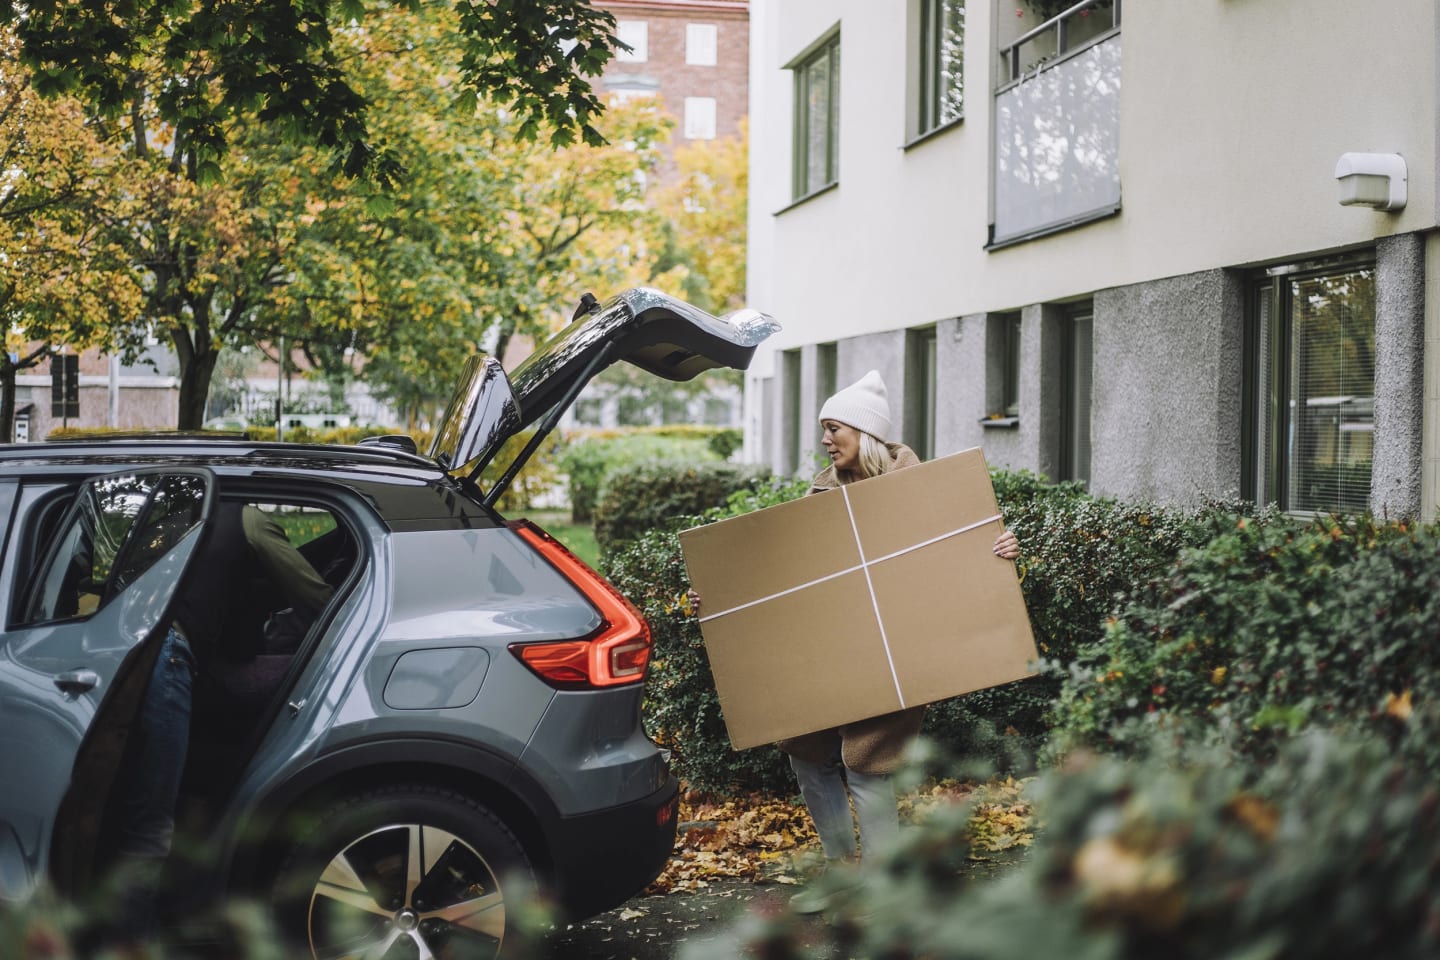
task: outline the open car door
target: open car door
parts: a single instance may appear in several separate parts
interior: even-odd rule
[[[757,345],[780,328],[772,318],[753,310],[742,310],[719,318],[687,303],[650,288],[632,288],[601,304],[586,294],[571,323],[540,344],[508,377],[495,359],[474,357],[468,362],[429,452],[452,474],[474,479],[491,461],[507,439],[534,425],[536,434],[498,480],[485,492],[486,503],[493,503],[588,382],[609,365],[622,359],[664,379],[688,381],[706,370],[720,368],[747,369]]]
[[[208,469],[135,470],[94,478],[82,485],[54,535],[0,642],[0,768],[5,771],[0,797],[0,899],[21,900],[46,873],[64,890],[84,870],[127,735],[147,683],[174,594],[197,547],[213,505],[215,479]],[[62,803],[67,807],[64,842],[50,847]]]

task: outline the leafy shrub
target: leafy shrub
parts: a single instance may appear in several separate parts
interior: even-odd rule
[[[595,536],[603,556],[612,553],[621,545],[647,531],[662,528],[681,517],[693,516],[726,503],[730,495],[769,475],[768,467],[712,462],[693,463],[653,462],[638,464],[617,470],[607,479],[594,514]]]
[[[1440,699],[1440,530],[1365,516],[1301,521],[1275,514],[1252,517],[1218,514],[1212,517],[1215,535],[1202,546],[1184,552],[1174,571],[1153,596],[1137,601],[1106,627],[1104,642],[1081,653],[1067,679],[1056,711],[1068,741],[1127,749],[1144,744],[1157,728],[1174,737],[1222,741],[1261,758],[1275,741],[1310,725],[1386,725],[1393,715]],[[1440,748],[1432,747],[1415,759],[1440,768]]]
[[[1440,955],[1440,887],[1433,878],[1440,857],[1440,792],[1431,776],[1391,757],[1384,741],[1315,735],[1286,745],[1270,767],[1248,768],[1221,756],[1154,755],[1137,762],[1081,756],[1032,784],[1028,792],[1044,825],[1027,859],[995,880],[967,883],[969,811],[961,807],[937,814],[905,834],[879,869],[867,870],[824,927],[797,917],[752,918],[732,933],[683,954],[684,958],[829,956],[965,958],[996,960],[1065,957],[1117,960],[1243,958],[1301,960],[1318,957],[1424,958]]]
[[[720,460],[728,460],[736,450],[741,447],[743,440],[743,435],[741,430],[737,428],[719,428],[706,440],[709,448]]]
[[[1007,527],[1015,532],[1023,550],[1019,565],[1022,590],[1041,658],[1057,666],[1071,663],[1081,651],[1101,640],[1106,621],[1124,600],[1169,569],[1183,547],[1202,541],[1208,534],[1203,515],[1166,510],[1141,502],[1124,502],[1087,495],[1077,483],[1050,484],[1029,471],[991,470],[991,480]],[[925,733],[955,752],[1004,762],[1034,754],[1048,737],[1049,708],[1063,684],[1064,672],[1051,668],[1040,676],[932,705],[926,715]]]
[[[672,765],[678,776],[696,790],[725,792],[743,790],[791,793],[795,784],[784,756],[772,745],[738,752],[730,746],[698,624],[686,596],[690,585],[675,530],[650,530],[632,541],[612,557],[606,571],[609,580],[641,610],[651,625],[654,648],[643,708],[646,732],[672,751]],[[697,524],[736,516],[802,496],[809,483],[772,479],[756,482],[731,496],[725,506],[691,519]]]
[[[594,518],[594,511],[606,478],[616,470],[641,463],[663,461],[696,463],[717,459],[709,440],[717,434],[714,428],[684,427],[572,432],[561,455],[560,469],[568,476],[569,498],[573,523],[590,523]]]

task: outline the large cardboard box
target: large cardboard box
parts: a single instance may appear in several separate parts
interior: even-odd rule
[[[1004,528],[982,453],[978,448],[682,533],[680,539],[691,582],[702,597],[701,629],[732,746],[742,749],[1030,677],[1037,652],[1014,565],[993,555],[992,543]]]

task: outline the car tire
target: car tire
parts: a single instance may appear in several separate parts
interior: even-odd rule
[[[521,955],[525,925],[520,918],[534,908],[536,888],[534,870],[520,841],[491,810],[466,796],[441,788],[412,784],[373,788],[319,812],[282,861],[272,891],[282,932],[306,957],[323,958],[358,956],[380,958],[424,956],[486,960]]]

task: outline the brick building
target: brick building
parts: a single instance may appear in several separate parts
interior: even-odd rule
[[[633,49],[616,53],[602,79],[603,92],[623,98],[657,96],[677,122],[670,146],[737,135],[748,110],[749,0],[607,0],[595,4],[616,16],[618,37]]]

